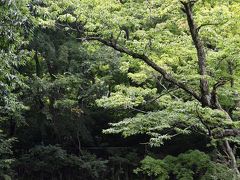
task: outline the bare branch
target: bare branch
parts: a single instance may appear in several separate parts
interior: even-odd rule
[[[139,112],[146,114],[149,112],[147,112],[133,107],[129,107],[129,109]]]
[[[198,27],[197,28],[198,33],[199,32],[201,28],[205,27],[206,26],[216,26],[225,24],[227,21],[220,23],[207,23],[203,24]]]

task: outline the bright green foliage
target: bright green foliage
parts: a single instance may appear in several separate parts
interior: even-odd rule
[[[179,78],[187,82],[195,84],[199,77],[197,73],[196,54],[191,42],[185,18],[180,10],[181,4],[178,0],[174,1],[166,0],[160,2],[155,0],[151,1],[127,1],[123,4],[118,1],[92,1],[86,0],[82,1],[74,0],[69,1],[57,2],[46,1],[49,7],[44,14],[49,14],[51,21],[56,19],[70,24],[74,22],[81,23],[85,23],[84,28],[88,35],[99,34],[107,39],[112,37],[117,38],[119,44],[123,45],[137,52],[147,54],[155,60],[159,65],[163,66]],[[213,75],[209,77],[213,83],[220,77],[226,77],[238,75],[234,68],[234,74],[230,75],[226,67],[220,69],[220,65],[224,65],[228,62],[237,66],[237,48],[232,41],[237,42],[239,38],[236,32],[238,28],[237,24],[234,19],[238,19],[239,13],[238,1],[234,1],[230,5],[228,1],[200,1],[197,5],[195,12],[198,25],[209,24],[211,25],[201,27],[201,35],[206,45],[210,44],[214,47],[208,49],[209,69]],[[125,35],[126,28],[129,32],[129,39],[126,40]],[[63,9],[69,8],[69,12],[63,15]],[[135,77],[132,73],[129,77]],[[140,76],[145,79],[144,75]],[[67,30],[71,32],[70,28]],[[234,46],[232,49],[230,45]]]
[[[105,108],[123,108],[127,109],[132,107],[136,107],[142,104],[144,104],[149,100],[151,100],[151,96],[152,97],[156,96],[156,89],[144,89],[140,87],[128,87],[121,85],[115,87],[115,93],[112,93],[110,97],[104,97],[101,99],[97,100],[97,104]]]
[[[212,131],[217,131],[221,128],[225,128],[234,127],[239,128],[239,123],[231,123],[227,122],[227,116],[221,111],[217,110],[213,110],[209,108],[203,108],[198,105],[198,103],[189,101],[184,103],[178,100],[173,100],[167,95],[161,97],[158,101],[162,110],[160,111],[149,112],[145,114],[139,113],[135,117],[131,118],[127,118],[120,122],[111,124],[112,127],[104,131],[104,133],[120,133],[127,137],[132,135],[141,134],[146,134],[150,136],[150,146],[159,146],[163,144],[164,140],[168,140],[175,136],[194,133],[207,134],[207,132],[209,127]],[[203,124],[200,120],[199,121],[199,116],[205,122]],[[208,128],[204,125],[207,124]]]
[[[134,171],[137,173],[142,173],[150,175],[148,176],[153,176],[160,180],[165,180],[175,178],[179,180],[192,180],[196,179],[207,180],[223,180],[234,179],[233,172],[227,167],[221,164],[212,162],[209,156],[204,153],[197,150],[193,151],[191,150],[181,154],[176,157],[172,156],[167,156],[162,160],[158,160],[153,158],[149,156],[145,157],[141,162],[141,166]]]
[[[194,105],[190,101],[187,105],[186,103],[183,104],[179,101],[169,103],[169,101],[165,104],[167,108],[161,111],[151,112],[146,113],[148,114],[139,114],[135,117],[126,119],[118,123],[111,124],[113,127],[103,132],[108,133],[121,133],[125,136],[128,136],[138,134],[146,134],[150,135],[150,144],[153,146],[159,146],[166,140],[170,139],[178,134],[187,134],[191,133],[191,128],[196,128],[204,131],[204,127],[199,123],[197,118],[193,115],[194,109]],[[183,106],[185,106],[188,105],[188,109],[183,109]],[[167,97],[163,98],[163,104]]]
[[[59,2],[45,1],[49,8],[39,7],[39,16],[44,15],[43,19],[51,19],[48,21],[55,22],[57,20],[63,23],[83,23],[86,34],[91,35],[99,34],[106,39],[113,37],[117,40],[119,44],[137,52],[147,54],[158,64],[162,66],[177,77],[185,82],[195,85],[199,76],[197,71],[196,54],[189,35],[185,17],[180,9],[181,4],[178,0],[174,1],[170,0],[158,1],[128,1],[121,3],[118,1],[93,1],[85,0],[81,1],[76,0],[64,1]],[[239,40],[239,36],[236,32],[239,27],[236,22],[239,15],[239,10],[238,1],[228,2],[230,1],[200,1],[195,8],[196,20],[199,26],[203,25],[200,31],[204,44],[210,47],[207,49],[208,57],[208,68],[211,73],[208,77],[213,84],[220,78],[236,77],[238,74],[238,68],[237,64],[238,52],[236,44]],[[147,75],[130,72],[129,77],[134,79],[138,82],[143,82]],[[233,72],[229,72],[229,68],[227,68],[229,64],[233,67]],[[126,30],[128,30],[129,38],[126,40]],[[70,10],[64,15],[64,9]],[[67,27],[67,31],[71,32],[71,28]],[[42,9],[46,11],[41,12]]]
[[[233,179],[231,168],[237,172],[237,161],[239,157],[240,81],[239,57],[240,31],[239,27],[240,9],[239,0],[200,0],[196,1],[180,0],[31,0],[0,0],[0,127],[6,135],[0,137],[0,175],[9,179],[10,175],[16,179],[94,179],[129,180],[136,179],[132,172],[139,160],[146,156],[136,172],[146,174],[149,178],[190,180],[195,179]],[[202,74],[199,49],[195,44],[198,39],[206,54],[206,72]],[[195,35],[190,33],[191,25],[184,4],[189,6],[196,26]],[[190,149],[200,149],[212,154],[213,160],[206,154],[197,150],[186,151]],[[11,145],[13,145],[16,162],[11,159]],[[152,158],[147,154],[158,155],[166,158],[160,159]],[[116,134],[122,134],[127,140],[121,140]],[[210,103],[203,102],[205,97],[211,99]],[[209,83],[209,89],[203,91],[205,85]],[[200,79],[209,82],[200,85]],[[201,142],[196,146],[196,141],[200,136]],[[14,136],[18,137],[18,142],[12,141]],[[109,162],[101,160],[98,156],[103,157]],[[175,158],[169,154],[179,154]],[[97,156],[84,151],[94,152]],[[137,146],[139,142],[145,144]]]
[[[21,115],[18,113],[27,108],[22,104],[17,99],[20,94],[18,89],[26,87],[23,82],[24,78],[16,69],[25,64],[25,63],[31,56],[27,50],[23,49],[27,42],[26,37],[25,39],[24,34],[27,34],[28,28],[26,27],[29,22],[28,17],[28,12],[26,6],[25,8],[26,3],[25,1],[17,2],[6,1],[1,3],[0,12],[1,10],[0,20],[5,24],[0,29],[1,38],[0,39],[0,57],[1,61],[0,68],[0,86],[1,96],[0,100],[1,102],[0,109],[1,113],[11,116],[16,119],[19,119]],[[22,28],[25,27],[25,29]]]
[[[111,62],[116,62],[117,66],[111,66],[107,64],[101,65],[96,70],[102,73],[95,73],[95,82],[109,87],[101,97],[96,97],[96,104],[102,108],[114,111],[116,123],[110,123],[110,128],[103,131],[108,134],[121,134],[125,137],[136,135],[145,135],[150,138],[149,142],[150,146],[160,146],[167,140],[172,140],[175,136],[199,134],[209,137],[209,141],[218,139],[220,143],[225,138],[217,136],[226,129],[239,129],[239,81],[239,50],[238,45],[240,40],[238,23],[240,8],[238,0],[230,1],[216,0],[218,1],[198,0],[193,7],[193,18],[196,24],[196,28],[206,54],[206,73],[201,76],[199,58],[196,52],[197,47],[193,45],[194,35],[189,33],[189,25],[186,15],[181,8],[189,1],[170,0],[132,1],[124,1],[74,0],[57,2],[49,0],[40,5],[36,6],[40,26],[51,28],[61,28],[73,37],[85,43],[89,52],[99,48],[99,43],[91,43],[86,40],[94,38],[120,52],[126,52],[121,54],[116,53]],[[206,108],[201,98],[204,94],[200,91],[199,78],[208,80],[211,100],[214,95],[219,103],[218,107],[209,105]],[[146,60],[141,57],[147,57],[167,72],[166,74],[153,71]],[[188,86],[187,90],[173,81],[168,79],[169,75],[176,81]],[[75,101],[64,100],[67,106],[71,106]],[[231,142],[236,142],[238,138],[230,135]],[[117,119],[119,114],[123,115],[123,119]],[[202,93],[197,99],[191,92],[198,95]],[[62,46],[61,50],[68,51],[66,47]],[[109,49],[105,47],[104,52],[109,53]],[[59,108],[64,103],[57,102]],[[218,85],[223,79],[225,84]],[[115,67],[119,67],[119,71],[115,71]],[[63,59],[67,57],[62,55]],[[145,61],[148,65],[141,61]]]

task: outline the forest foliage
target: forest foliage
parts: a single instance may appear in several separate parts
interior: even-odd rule
[[[55,180],[87,179],[132,180],[138,179],[185,180],[195,179],[208,180],[236,180],[240,178],[239,168],[240,122],[240,73],[239,54],[240,34],[239,27],[240,9],[239,0],[70,0],[0,0],[0,126],[0,179],[24,179]]]

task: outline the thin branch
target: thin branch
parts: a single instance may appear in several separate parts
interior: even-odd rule
[[[201,28],[205,27],[206,26],[216,26],[225,24],[227,21],[220,23],[207,23],[203,24],[198,27],[197,28],[198,33],[199,32]]]
[[[167,90],[166,92],[161,94],[155,98],[150,100],[145,103],[145,105],[153,102],[157,100],[163,96],[167,94],[173,95],[169,92],[175,91],[177,89],[170,89],[172,90]]]
[[[171,135],[170,134],[171,138],[172,138],[182,134],[183,133],[178,132],[180,133],[178,133]],[[183,129],[183,131],[190,129],[195,125],[191,125]],[[169,135],[168,133],[167,135]]]
[[[196,110],[197,116],[202,124],[203,124],[208,131],[208,134],[211,138],[212,134],[210,127],[206,124],[208,123],[205,123],[200,114],[198,110],[198,103],[196,106]]]
[[[149,112],[147,112],[133,107],[129,107],[129,109],[139,112],[146,114]]]
[[[163,79],[162,75],[160,80],[158,80],[157,76],[156,79],[159,85],[163,87],[166,91],[168,90],[164,84],[162,84],[162,77]],[[175,98],[175,99],[179,100],[179,98],[178,97],[174,95],[169,92],[169,94]]]
[[[211,94],[211,103],[213,106],[213,108],[222,109],[220,110],[226,111],[224,110],[223,109],[218,101],[217,93],[217,89],[220,88],[220,87],[225,85],[229,80],[222,79],[221,78],[218,82],[213,85],[213,88]]]
[[[215,93],[217,89],[222,86],[226,84],[229,80],[225,79],[221,79],[216,83],[215,83],[213,87],[213,90]]]
[[[117,43],[117,42],[121,35],[122,32],[121,29],[116,39],[115,43]]]

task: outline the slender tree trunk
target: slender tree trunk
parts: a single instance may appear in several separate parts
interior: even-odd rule
[[[38,56],[38,52],[36,49],[34,56],[35,64],[35,69],[36,75],[39,79],[40,78],[42,77],[41,68]],[[39,93],[36,96],[37,103],[39,104],[38,108],[40,116],[41,118],[41,115],[45,115],[42,112],[42,110],[45,106]],[[38,122],[40,128],[41,138],[41,143],[44,144],[43,138],[44,126],[42,119],[38,118],[37,122]],[[39,92],[39,89],[38,90]]]
[[[203,44],[199,35],[199,26],[198,28],[194,21],[192,9],[196,1],[192,1],[186,2],[180,1],[183,5],[182,11],[186,14],[189,28],[193,42],[195,46],[197,53],[198,61],[199,73],[201,76],[200,80],[201,100],[202,106],[205,107],[216,108],[225,112],[227,116],[229,121],[233,121],[232,120],[229,114],[224,110],[222,108],[219,102],[218,101],[216,91],[217,90],[214,86],[213,90],[216,92],[210,93],[209,88],[208,80],[206,78],[207,73],[206,62],[206,55]],[[226,149],[227,154],[231,161],[231,168],[235,171],[238,176],[240,175],[237,164],[236,158],[232,148],[227,140],[223,140],[224,142],[223,148]]]
[[[37,49],[34,55],[35,65],[36,75],[37,77],[41,77],[41,70],[40,63],[38,57],[38,52]]]
[[[211,96],[209,90],[208,80],[206,78],[207,73],[206,64],[206,55],[203,44],[199,36],[199,31],[196,24],[195,24],[192,11],[193,4],[191,2],[187,3],[182,3],[184,7],[183,10],[186,14],[189,28],[193,42],[197,51],[198,62],[199,72],[200,76],[201,74],[200,81],[201,99],[203,107],[204,106],[211,106]]]
[[[79,132],[78,130],[77,135],[78,147],[79,155],[83,155],[82,150],[81,141],[79,137]]]

